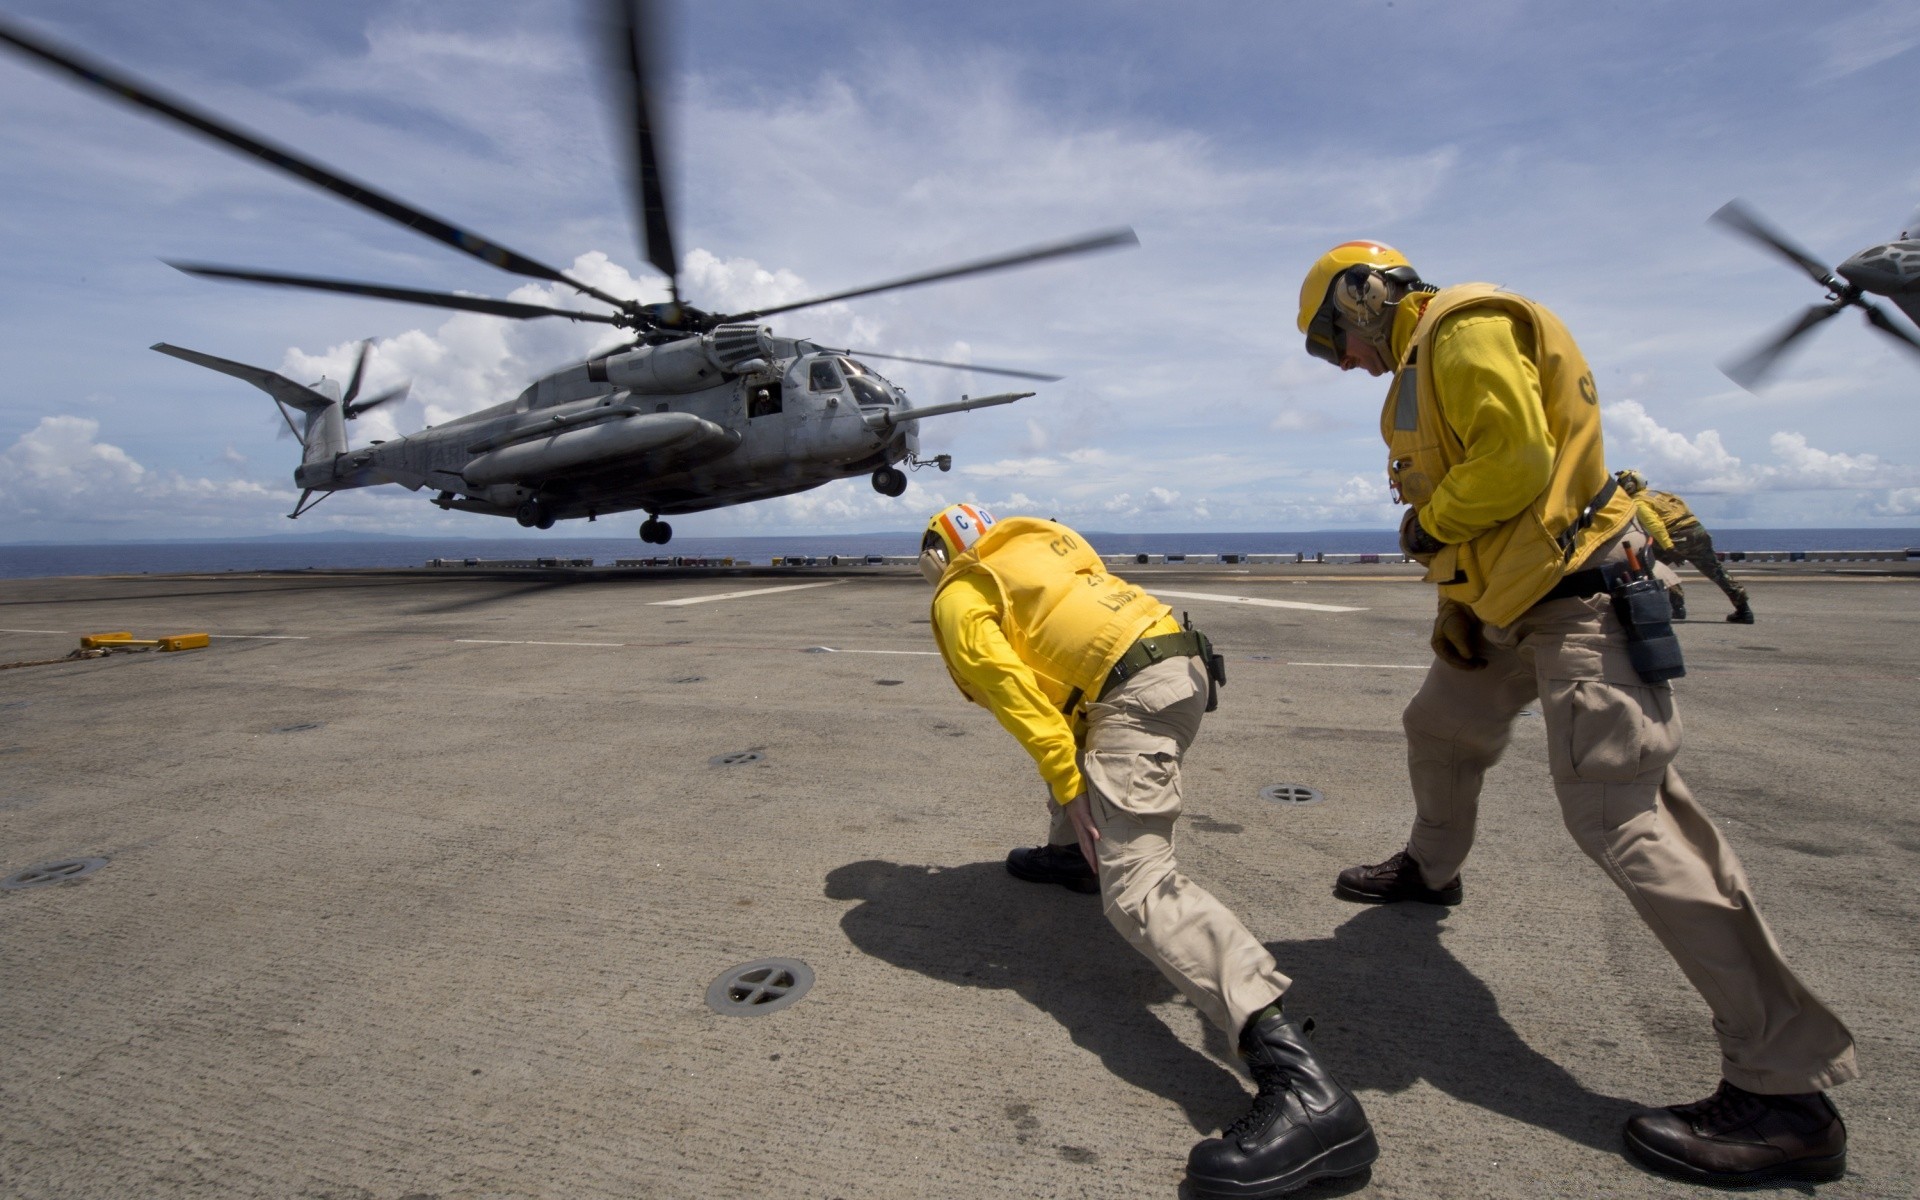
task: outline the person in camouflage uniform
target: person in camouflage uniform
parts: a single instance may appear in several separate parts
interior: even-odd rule
[[[1752,625],[1755,619],[1746,590],[1730,576],[1714,550],[1710,534],[1682,499],[1672,493],[1648,490],[1644,477],[1634,470],[1624,470],[1615,474],[1623,489],[1634,498],[1641,519],[1653,540],[1656,560],[1672,566],[1688,562],[1719,587],[1735,606],[1727,621]],[[1676,618],[1685,619],[1686,611],[1682,590],[1676,586],[1669,588]]]

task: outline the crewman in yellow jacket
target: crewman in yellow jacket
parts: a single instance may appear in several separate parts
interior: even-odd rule
[[[1253,1199],[1280,1195],[1316,1179],[1358,1173],[1378,1157],[1376,1141],[1360,1104],[1318,1063],[1299,1023],[1282,1012],[1282,996],[1291,984],[1265,948],[1221,902],[1180,872],[1173,853],[1173,830],[1181,811],[1181,757],[1196,735],[1214,687],[1207,641],[1175,620],[1168,607],[1140,588],[1112,575],[1080,534],[1055,522],[1019,516],[999,521],[976,505],[958,504],[936,513],[923,535],[920,569],[933,586],[932,629],[942,657],[964,697],[989,709],[1032,757],[1048,787],[1051,824],[1048,845],[1013,851],[1006,865],[1019,878],[1101,893],[1109,922],[1239,1046],[1259,1090],[1249,1112],[1217,1138],[1202,1140],[1190,1153],[1187,1178],[1196,1197]]]
[[[1714,549],[1711,536],[1683,499],[1673,493],[1651,490],[1638,470],[1623,470],[1615,473],[1621,488],[1634,498],[1639,518],[1652,540],[1655,559],[1670,566],[1688,562],[1721,589],[1735,607],[1725,620],[1732,623],[1753,624],[1755,619],[1746,590],[1731,578]],[[1686,609],[1677,585],[1672,587],[1676,617],[1684,619]]]
[[[1722,1085],[1704,1101],[1634,1114],[1623,1131],[1630,1151],[1653,1168],[1710,1184],[1836,1178],[1845,1172],[1846,1129],[1824,1090],[1858,1075],[1850,1032],[1790,970],[1758,909],[1738,858],[1672,767],[1681,732],[1668,679],[1682,672],[1661,587],[1649,577],[1646,536],[1629,497],[1605,468],[1595,379],[1570,334],[1547,308],[1487,283],[1434,289],[1392,248],[1366,240],[1338,246],[1314,263],[1302,285],[1298,323],[1311,354],[1337,366],[1393,378],[1380,419],[1394,499],[1409,506],[1400,539],[1440,593],[1431,643],[1437,658],[1403,716],[1416,815],[1407,847],[1384,862],[1341,871],[1334,893],[1352,902],[1460,904],[1484,773],[1501,757],[1520,709],[1537,702],[1546,728],[1551,772],[1565,824],[1579,845],[1619,886],[1711,1008],[1722,1054]]]

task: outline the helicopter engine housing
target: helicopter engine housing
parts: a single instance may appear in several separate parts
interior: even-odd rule
[[[723,324],[699,336],[657,345],[644,346],[587,363],[589,381],[617,384],[642,393],[685,394],[713,386],[729,374],[737,374],[748,363],[773,357],[772,332],[765,326],[739,323]]]

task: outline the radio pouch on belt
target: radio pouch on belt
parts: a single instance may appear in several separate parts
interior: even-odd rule
[[[1610,564],[1604,567],[1614,610],[1628,638],[1627,648],[1632,667],[1644,682],[1655,685],[1685,675],[1685,668],[1680,644],[1671,626],[1672,610],[1671,601],[1665,585],[1649,574],[1641,575],[1625,564]]]
[[[1210,713],[1218,708],[1218,690],[1227,682],[1224,656],[1214,651],[1210,640],[1204,633],[1193,629],[1189,614],[1182,612],[1183,628],[1197,636],[1200,644],[1199,655],[1206,668],[1209,681],[1208,699],[1205,711]]]

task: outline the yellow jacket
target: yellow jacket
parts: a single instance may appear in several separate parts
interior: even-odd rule
[[[1078,534],[1064,526],[1032,518],[1005,518],[995,524],[970,550],[951,563],[938,586],[932,605],[932,626],[937,644],[956,685],[969,700],[988,708],[1033,758],[1057,803],[1067,804],[1085,790],[1075,757],[1084,729],[1079,701],[1094,699],[1115,663],[1140,636],[1178,631],[1169,608],[1141,589],[1107,573],[1103,562]]]
[[[1699,520],[1681,498],[1671,493],[1649,490],[1643,490],[1635,499],[1643,504],[1643,512],[1648,508],[1653,510],[1669,534],[1685,532],[1700,525]]]
[[[1645,492],[1633,496],[1640,521],[1656,545],[1662,549],[1673,550],[1673,543],[1671,534],[1659,510],[1650,500]]]
[[[1405,298],[1392,330],[1396,372],[1383,409],[1380,430],[1389,447],[1389,476],[1399,499],[1416,507],[1423,527],[1444,545],[1426,574],[1446,598],[1468,606],[1489,624],[1508,625],[1632,518],[1633,501],[1618,488],[1583,530],[1576,527],[1582,512],[1611,480],[1605,467],[1596,388],[1574,340],[1548,309],[1486,284],[1467,284]]]

